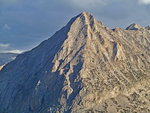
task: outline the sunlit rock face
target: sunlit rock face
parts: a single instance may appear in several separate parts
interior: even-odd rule
[[[87,113],[91,112],[98,113],[103,113],[107,112],[110,113],[125,112],[129,113],[136,112],[150,112],[150,84],[149,86],[150,80],[150,32],[144,28],[136,30],[126,30],[119,28],[112,30],[102,24],[102,22],[98,21],[89,13],[84,12],[70,20],[68,24],[60,30],[55,33],[52,37],[45,41],[35,48],[18,56],[15,60],[6,65],[0,72],[0,112],[5,113],[78,113]]]
[[[0,65],[0,71],[4,66],[3,64],[1,67]]]

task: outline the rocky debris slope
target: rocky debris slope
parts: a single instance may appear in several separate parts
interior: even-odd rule
[[[149,101],[150,93],[149,79],[150,75],[150,54],[149,50],[150,38],[149,31],[145,28],[133,30],[124,30],[120,28],[116,28],[112,30],[104,26],[102,22],[98,21],[89,13],[84,12],[71,19],[69,23],[50,38],[32,50],[17,56],[15,60],[5,66],[0,72],[0,112],[7,113],[54,113],[58,112],[63,113],[88,113],[92,112],[96,113],[103,112],[101,113],[132,112],[141,112],[146,113],[150,112],[150,106],[149,108],[150,100]]]

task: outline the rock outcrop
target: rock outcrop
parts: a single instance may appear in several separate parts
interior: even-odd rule
[[[137,30],[124,30],[120,28],[116,28],[112,30],[102,24],[102,22],[98,21],[89,13],[84,12],[71,19],[67,25],[53,35],[52,37],[45,41],[35,48],[18,56],[15,60],[6,65],[0,72],[0,112],[5,113],[77,113],[88,113],[92,112],[97,113],[114,113],[121,112],[119,113],[141,112],[146,113],[150,112],[150,77],[150,32],[144,28]]]
[[[150,30],[150,26],[146,26],[145,29]]]

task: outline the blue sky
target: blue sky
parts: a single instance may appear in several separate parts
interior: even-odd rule
[[[132,23],[136,23],[142,25],[140,26],[145,26],[150,25],[150,0],[0,0],[0,52],[9,52],[7,51],[15,52],[19,52],[24,50],[28,50],[34,47],[44,40],[48,38],[67,23],[71,18],[77,15],[83,11],[90,12],[99,20],[103,22],[105,26],[112,28],[117,26],[122,28],[126,27]]]

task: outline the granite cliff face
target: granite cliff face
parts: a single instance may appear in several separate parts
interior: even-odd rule
[[[96,20],[90,13],[84,12],[71,19],[69,23],[50,38],[32,50],[17,56],[15,60],[5,66],[0,72],[0,112],[5,113],[54,113],[58,112],[63,113],[92,113],[90,112],[99,113],[117,113],[140,112],[146,113],[150,112],[150,78],[150,31],[144,28],[135,30],[133,29],[124,30],[120,28],[116,28],[112,30],[104,26],[101,22]]]

